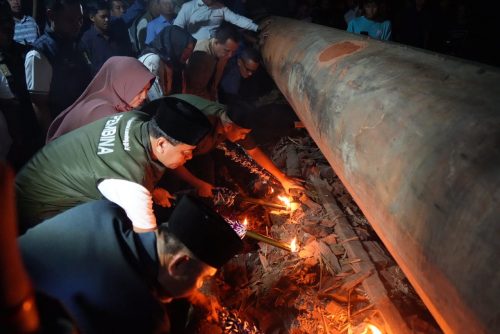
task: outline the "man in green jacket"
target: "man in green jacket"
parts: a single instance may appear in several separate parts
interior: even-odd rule
[[[198,109],[206,116],[212,124],[212,129],[202,141],[198,145],[195,151],[193,152],[195,156],[205,154],[211,151],[224,141],[236,142],[260,165],[275,177],[282,185],[286,192],[293,188],[304,189],[299,183],[282,172],[272,161],[256,144],[249,135],[252,130],[252,110],[249,104],[242,102],[234,102],[228,105],[228,106],[193,95],[187,94],[177,94],[172,96],[188,103]],[[185,166],[180,166],[175,169],[175,174],[188,183],[197,189],[199,195],[203,197],[209,197],[213,196],[212,191],[213,185],[192,174]],[[149,114],[154,109],[155,103],[160,103],[162,99],[157,99],[141,109]]]
[[[175,98],[164,98],[160,103],[156,103],[153,117],[137,111],[121,113],[97,121],[64,135],[42,148],[24,167],[16,177],[16,188],[21,232],[50,217],[84,202],[106,198],[119,205],[124,209],[132,222],[136,231],[147,231],[156,228],[156,220],[152,210],[152,202],[168,207],[170,195],[166,190],[154,187],[167,168],[174,169],[179,167],[192,157],[192,152],[200,141],[211,130],[211,125],[207,118],[198,109],[183,101]]]

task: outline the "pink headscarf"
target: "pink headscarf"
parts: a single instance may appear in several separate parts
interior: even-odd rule
[[[69,107],[56,117],[49,128],[46,141],[49,142],[66,133],[90,123],[101,118],[120,112],[131,110],[132,108],[129,104],[144,88],[147,84],[153,81],[155,77],[141,62],[134,58],[130,57],[115,56],[108,59],[104,64],[86,89],[78,99]]]

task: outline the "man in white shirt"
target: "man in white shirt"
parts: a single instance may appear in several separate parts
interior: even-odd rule
[[[193,0],[184,4],[178,14],[174,22],[175,25],[185,28],[198,40],[205,40],[211,38],[215,29],[217,29],[223,21],[229,22],[241,28],[257,32],[260,27],[248,18],[238,15],[219,2],[212,0]]]

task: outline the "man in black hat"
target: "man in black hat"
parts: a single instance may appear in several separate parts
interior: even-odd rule
[[[167,223],[160,224],[158,230],[151,232],[135,233],[131,222],[122,208],[106,200],[90,202],[66,211],[36,226],[18,239],[21,252],[26,268],[36,290],[59,300],[74,319],[82,333],[168,333],[169,321],[163,304],[178,298],[188,297],[232,257],[242,250],[242,240],[226,221],[196,199],[185,196],[179,201]]]
[[[198,145],[195,151],[193,152],[195,156],[206,154],[215,148],[224,141],[236,142],[259,164],[274,176],[282,185],[286,192],[293,188],[300,189],[304,189],[299,183],[282,172],[272,161],[256,144],[249,135],[252,130],[254,119],[253,110],[250,104],[240,101],[234,100],[227,105],[228,106],[193,95],[187,94],[177,94],[172,96],[188,103],[200,110],[203,114],[207,116],[212,125],[212,130]],[[212,192],[213,186],[211,183],[214,180],[202,180],[191,173],[186,166],[180,166],[175,169],[175,174],[198,190],[198,195],[205,197],[209,197],[213,196]],[[151,102],[151,103],[141,109],[145,112],[148,113],[155,110],[155,103],[161,103],[162,98]]]
[[[169,193],[163,189],[155,189],[156,184],[167,168],[174,169],[182,165],[192,157],[192,151],[204,136],[210,131],[211,125],[207,118],[196,108],[181,100],[174,98],[167,98],[154,105],[156,114],[152,117],[137,111],[121,113],[97,121],[64,135],[45,146],[26,164],[16,177],[16,187],[21,231],[33,226],[42,220],[82,203],[105,197],[123,207],[137,230],[148,230],[156,228],[156,220],[152,211],[152,200],[163,206],[169,206]]]

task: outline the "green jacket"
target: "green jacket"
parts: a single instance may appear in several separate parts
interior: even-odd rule
[[[221,123],[220,117],[227,109],[226,105],[199,97],[194,95],[186,94],[176,94],[171,96],[181,99],[197,108],[208,118],[212,125],[212,130],[197,146],[194,152],[194,155],[200,155],[208,153],[215,148],[220,143],[227,139],[224,133],[220,132],[219,124]],[[247,150],[250,150],[256,147],[256,144],[249,134],[244,140],[237,141],[242,147]]]
[[[138,183],[151,191],[164,173],[165,167],[159,162],[152,159],[148,127],[149,116],[141,112],[133,111],[118,114],[101,119],[58,138],[41,149],[26,165],[16,177],[16,188],[20,223],[28,226],[82,203],[103,198],[96,186],[102,179],[122,179]]]

